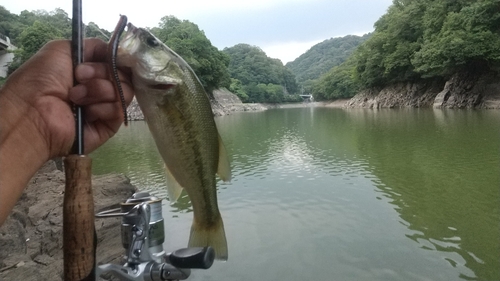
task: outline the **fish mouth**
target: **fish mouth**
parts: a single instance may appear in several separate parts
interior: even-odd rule
[[[131,67],[137,64],[137,60],[134,58],[133,54],[137,52],[139,48],[139,40],[137,40],[137,34],[139,29],[129,22],[127,25],[127,29],[125,33],[120,41],[117,54],[117,65],[121,67]]]
[[[131,33],[130,32],[133,34],[136,34],[138,30],[138,28],[134,26],[130,21],[127,25],[127,33]]]
[[[130,21],[127,25],[127,31],[125,35],[123,41],[122,39],[122,43],[125,43],[125,41],[129,41],[130,40],[138,34],[139,28],[135,27]]]
[[[139,47],[140,40],[136,40],[138,37],[140,29],[136,27],[131,23],[129,22],[127,25],[127,29],[125,34],[123,36],[122,40],[120,40],[119,48],[118,53],[119,56],[122,57],[129,55],[131,55],[137,51]]]

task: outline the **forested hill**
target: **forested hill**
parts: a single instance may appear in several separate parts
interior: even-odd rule
[[[286,64],[286,65],[295,75],[299,85],[308,88],[311,84],[313,80],[317,79],[326,73],[332,68],[343,63],[360,44],[370,37],[371,34],[366,34],[362,36],[349,35],[344,37],[332,38],[324,41],[313,46],[306,52],[293,61]]]
[[[251,102],[278,103],[288,101],[303,101],[298,95],[298,88],[294,74],[284,66],[279,59],[270,58],[258,47],[240,44],[222,51],[213,46],[203,31],[195,24],[187,20],[181,20],[173,16],[165,16],[160,21],[158,26],[150,29],[152,33],[185,59],[193,69],[210,96],[213,90],[224,87],[230,89],[239,95],[243,101]],[[49,12],[43,10],[33,11],[23,11],[18,15],[11,13],[0,5],[0,33],[8,36],[16,47],[14,60],[9,66],[9,73],[11,73],[40,49],[47,42],[54,39],[69,39],[71,35],[71,20],[65,10],[59,9]],[[94,22],[85,27],[85,37],[99,37],[104,40],[108,40],[110,32],[99,28]],[[0,78],[0,87],[4,80]]]
[[[375,30],[370,38],[360,45],[352,55],[341,65],[333,68],[316,82],[313,88],[313,94],[316,99],[334,99],[340,97],[350,97],[364,89],[378,89],[398,83],[413,83],[427,81],[448,81],[458,73],[464,73],[461,77],[476,77],[467,84],[467,88],[473,88],[480,74],[487,72],[492,75],[500,68],[500,0],[394,0],[388,11],[375,24]],[[483,94],[478,92],[475,99]]]
[[[227,67],[230,58],[213,46],[204,33],[197,25],[186,20],[180,20],[172,16],[166,16],[161,19],[158,27],[151,28],[151,32],[168,45],[188,62],[196,73],[209,94],[215,89],[230,86],[230,79]],[[9,66],[9,73],[11,73],[40,49],[47,42],[54,39],[71,39],[71,20],[65,10],[59,9],[49,12],[43,10],[33,11],[23,11],[18,15],[11,13],[0,5],[0,33],[7,35],[18,49],[14,51],[15,55],[14,60]],[[85,37],[98,37],[106,41],[109,39],[110,32],[100,28],[96,24],[91,22],[85,28]]]
[[[282,64],[281,60],[268,57],[259,47],[246,44],[239,44],[232,47],[223,49],[223,52],[229,56],[230,62],[228,67],[232,82],[230,90],[235,93],[245,102],[266,102],[277,103],[285,101],[302,100],[297,96],[290,96],[298,92],[298,88],[295,77],[291,71]]]
[[[162,18],[158,27],[153,27],[151,31],[189,62],[210,94],[212,89],[228,87],[247,102],[279,102],[299,100],[297,94],[303,90],[313,94],[316,100],[326,100],[352,97],[360,92],[377,91],[394,84],[415,85],[406,87],[423,89],[428,82],[441,91],[448,81],[466,81],[454,89],[500,88],[500,84],[493,86],[483,84],[476,87],[475,81],[483,81],[484,73],[489,74],[488,81],[500,81],[500,0],[394,0],[387,12],[374,25],[376,31],[363,37],[353,36],[330,39],[314,46],[307,52],[285,67],[278,59],[269,58],[259,47],[241,44],[220,51],[214,47],[204,33],[196,24],[170,16]],[[23,11],[18,15],[12,14],[0,5],[0,33],[9,36],[16,47],[14,61],[9,68],[11,72],[51,39],[69,38],[71,21],[67,13],[59,8],[51,12],[41,11]],[[86,37],[106,37],[110,34],[93,23],[89,23],[86,29]],[[483,90],[477,90],[474,98],[456,97],[463,100],[473,100],[468,104],[477,104],[483,101]],[[414,92],[408,92],[401,95],[413,96]]]
[[[0,33],[9,37],[11,41],[18,49],[14,51],[15,55],[14,61],[9,66],[9,73],[13,72],[17,68],[41,48],[46,43],[51,40],[58,39],[71,39],[71,20],[68,15],[64,10],[58,8],[50,12],[44,10],[30,11],[24,10],[18,15],[11,13],[1,5],[0,7]],[[97,37],[106,40],[110,37],[110,32],[100,28],[95,23],[91,22],[85,29],[85,37]]]

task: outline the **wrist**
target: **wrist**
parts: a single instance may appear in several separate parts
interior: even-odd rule
[[[49,158],[49,153],[39,130],[31,120],[29,111],[23,104],[16,101],[17,97],[9,93],[7,89],[0,89],[0,224],[3,222],[21,195],[28,182],[36,172]]]
[[[14,84],[7,87],[0,88],[0,148],[2,152],[2,156],[8,152],[7,149],[31,154],[29,157],[32,159],[40,159],[43,165],[49,158],[50,154],[49,145],[44,135],[45,126],[41,121],[36,110],[32,110],[32,106],[26,102],[21,97],[21,92],[16,92],[17,87]]]

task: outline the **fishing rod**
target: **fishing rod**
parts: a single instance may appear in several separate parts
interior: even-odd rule
[[[80,106],[74,106],[75,122],[75,139],[72,150],[72,154],[64,159],[66,180],[63,208],[63,242],[64,264],[64,280],[75,281],[86,280],[95,280],[95,250],[97,241],[96,238],[94,220],[94,205],[91,181],[91,158],[84,154],[83,115],[83,108]],[[72,39],[71,44],[73,65],[73,69],[83,62],[83,32],[82,9],[82,0],[73,0],[72,27]],[[77,84],[75,77],[73,85]]]

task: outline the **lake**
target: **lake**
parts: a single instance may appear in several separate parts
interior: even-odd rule
[[[233,179],[230,183],[219,182],[218,200],[228,239],[229,257],[228,262],[217,262],[208,270],[194,270],[189,280],[435,280],[500,280],[500,111],[492,110],[391,109],[379,110],[318,108],[275,109],[254,113],[241,113],[216,118],[220,134],[230,155]],[[94,174],[116,172],[123,173],[140,189],[149,190],[157,196],[166,197],[163,165],[145,122],[133,122],[127,127],[120,128],[118,135],[92,154]],[[166,229],[166,252],[187,246],[193,210],[186,194],[173,206],[165,199],[163,207]]]

